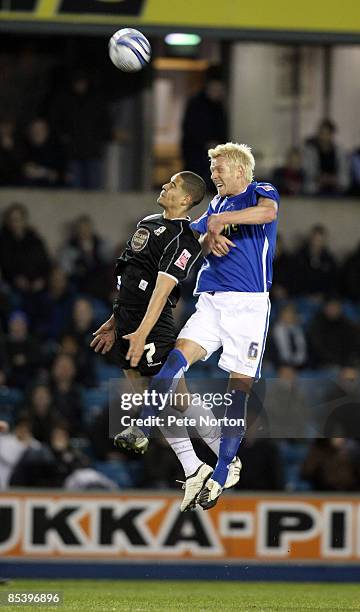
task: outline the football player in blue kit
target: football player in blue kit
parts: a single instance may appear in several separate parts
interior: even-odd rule
[[[269,291],[272,281],[272,264],[275,251],[279,195],[275,187],[269,183],[254,181],[255,160],[248,145],[234,143],[226,143],[209,150],[211,177],[217,189],[217,193],[204,214],[190,225],[200,236],[205,260],[199,272],[194,294],[199,296],[195,312],[179,333],[176,344],[159,373],[153,378],[149,389],[164,391],[164,380],[168,381],[168,386],[198,360],[207,360],[215,350],[222,349],[218,366],[229,373],[229,390],[232,394],[232,403],[226,407],[224,423],[222,423],[219,456],[214,471],[204,464],[186,479],[183,507],[189,509],[198,503],[205,509],[213,508],[222,492],[228,475],[229,467],[234,460],[246,428],[246,403],[254,380],[259,379],[268,328],[270,311]],[[128,440],[128,448],[136,448],[136,444],[150,435],[150,427],[135,428],[119,433],[123,444]],[[137,339],[130,336],[128,357],[135,368],[138,358]],[[153,415],[157,410],[157,406],[143,406],[141,417]],[[235,427],[227,423],[234,422],[241,424]]]

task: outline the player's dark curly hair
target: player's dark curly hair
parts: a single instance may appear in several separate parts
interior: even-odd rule
[[[203,179],[198,175],[190,171],[183,171],[179,173],[184,182],[183,186],[183,190],[187,192],[192,198],[192,202],[189,208],[193,207],[200,203],[204,197],[206,192],[206,185]]]

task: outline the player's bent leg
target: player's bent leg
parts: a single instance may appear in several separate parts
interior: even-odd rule
[[[162,396],[171,390],[174,391],[179,381],[187,370],[190,364],[196,362],[198,354],[202,355],[206,353],[202,347],[193,342],[187,340],[181,342],[181,349],[175,348],[171,350],[164,364],[158,374],[152,378],[149,387],[149,392],[152,396],[155,391],[155,396]],[[157,414],[159,407],[156,401],[150,405],[143,405],[140,417],[144,419],[151,417]],[[143,430],[146,436],[150,435],[151,427],[144,427]],[[189,363],[186,356],[190,359]]]
[[[153,390],[158,394],[166,394],[182,376],[189,366],[188,361],[180,350],[175,348],[171,350],[164,364],[158,374],[151,379],[148,387],[150,394]],[[126,429],[115,436],[114,441],[115,446],[124,449],[131,450],[137,453],[145,453],[148,447],[148,440],[151,430],[151,426],[144,426],[140,429],[137,425]],[[188,341],[182,341],[182,347],[193,363],[199,353],[201,357],[205,353],[204,349],[195,343]],[[153,405],[144,405],[141,411],[140,418],[144,420],[155,415],[159,409],[155,401]],[[138,372],[126,370],[125,374],[134,384],[139,376]],[[192,346],[187,347],[188,343]]]
[[[175,348],[181,351],[187,362],[189,367],[198,361],[206,357],[207,351],[198,343],[192,340],[184,338],[178,338],[175,344]]]

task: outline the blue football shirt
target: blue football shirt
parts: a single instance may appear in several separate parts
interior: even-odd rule
[[[277,219],[270,223],[259,225],[251,225],[243,224],[226,226],[224,234],[236,244],[225,257],[217,257],[210,253],[204,260],[204,264],[199,272],[194,293],[235,291],[240,292],[268,292],[272,283],[272,267],[276,241]],[[279,194],[275,187],[269,183],[252,181],[244,192],[235,196],[221,197],[217,195],[211,202],[206,212],[197,220],[191,223],[191,228],[201,234],[205,234],[207,230],[207,221],[211,214],[229,211],[238,211],[256,205],[260,197],[272,199],[279,204]]]

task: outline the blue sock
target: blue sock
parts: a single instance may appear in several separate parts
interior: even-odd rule
[[[186,370],[188,366],[188,363],[181,351],[177,349],[172,349],[169,354],[166,361],[158,374],[151,379],[148,391],[150,393],[154,390],[158,394],[166,394],[172,389],[174,381],[179,379]],[[159,404],[155,401],[148,405],[143,405],[140,414],[140,418],[144,419],[158,414],[159,408]],[[145,435],[149,438],[151,427],[143,425],[141,428]]]
[[[248,395],[245,391],[236,390],[232,395],[233,399],[232,404],[227,407],[224,416],[228,419],[244,419],[244,425],[232,425],[226,424],[222,425],[218,460],[211,478],[217,482],[223,487],[226,481],[228,473],[228,466],[236,455],[240,444],[245,434],[246,428],[246,408]]]

